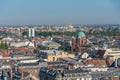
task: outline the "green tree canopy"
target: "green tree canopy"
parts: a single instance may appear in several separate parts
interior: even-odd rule
[[[8,49],[8,45],[5,41],[5,43],[1,42],[0,46],[0,50],[1,49],[5,50]]]
[[[28,36],[28,31],[26,31],[21,34],[24,36]]]

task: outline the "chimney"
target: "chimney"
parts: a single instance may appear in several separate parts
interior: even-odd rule
[[[12,80],[12,76],[13,76],[12,72],[12,68],[10,71],[10,80]]]
[[[21,72],[21,78],[25,77],[23,76],[24,74],[22,69]]]
[[[69,64],[68,66],[68,70],[71,70],[71,66]]]

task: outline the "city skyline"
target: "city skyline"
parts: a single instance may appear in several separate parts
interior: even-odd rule
[[[31,0],[18,0],[20,1],[12,0],[1,0],[0,3],[0,25],[27,25],[32,24],[30,25],[48,24],[119,24],[120,22],[119,7],[119,3],[120,1],[116,0],[95,0],[75,0],[77,1],[69,0],[62,0],[58,1],[54,0],[48,1],[50,0],[35,0],[37,1]]]

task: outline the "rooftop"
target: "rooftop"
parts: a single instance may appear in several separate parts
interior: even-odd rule
[[[39,50],[39,52],[43,52],[47,54],[50,54],[59,55],[64,51],[52,50]]]
[[[72,73],[78,73],[89,72],[87,70],[75,69],[73,70],[67,70],[64,72],[65,74]]]

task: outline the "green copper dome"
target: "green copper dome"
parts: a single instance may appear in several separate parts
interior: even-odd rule
[[[77,38],[81,38],[85,37],[85,33],[81,31],[80,31],[77,36]]]

